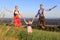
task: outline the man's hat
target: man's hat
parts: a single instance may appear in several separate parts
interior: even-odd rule
[[[43,6],[43,4],[40,4],[40,6]]]

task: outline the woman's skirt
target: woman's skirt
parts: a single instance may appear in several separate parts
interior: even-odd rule
[[[32,27],[30,26],[27,27],[27,32],[30,33],[32,33]]]
[[[19,17],[18,16],[14,16],[14,26],[17,27],[21,27],[22,25],[22,24]]]

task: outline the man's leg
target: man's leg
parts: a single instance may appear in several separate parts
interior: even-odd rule
[[[44,31],[45,27],[45,20],[42,20],[42,28]]]
[[[37,27],[40,28],[40,18],[39,18],[37,23]]]

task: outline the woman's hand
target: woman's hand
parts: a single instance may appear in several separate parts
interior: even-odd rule
[[[9,12],[14,12],[14,10],[8,10],[5,6],[4,9]]]

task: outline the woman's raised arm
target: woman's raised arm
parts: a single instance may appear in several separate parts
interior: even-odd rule
[[[25,19],[24,17],[24,21],[27,25],[28,24],[26,20]]]
[[[14,12],[14,10],[10,10],[5,7],[4,8],[5,10],[9,12]]]
[[[33,17],[32,22],[33,23],[35,18],[36,17]]]

